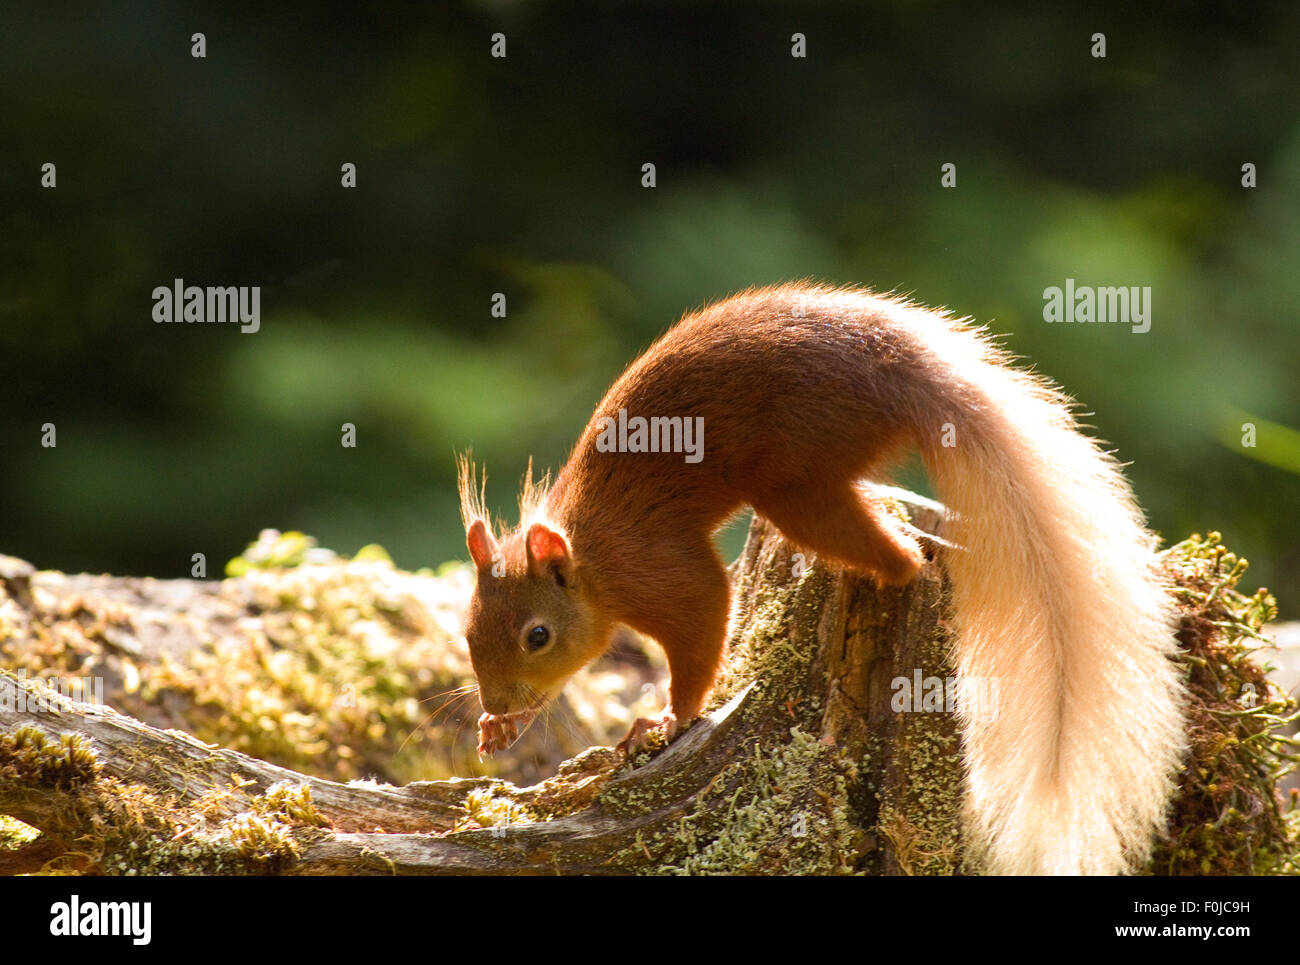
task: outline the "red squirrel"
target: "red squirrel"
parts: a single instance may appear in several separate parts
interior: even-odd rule
[[[604,397],[551,487],[526,485],[518,528],[494,533],[472,465],[461,460],[461,503],[477,579],[465,630],[481,696],[480,751],[504,749],[575,672],[606,650],[614,627],[623,623],[653,638],[665,651],[671,676],[669,706],[661,718],[638,720],[621,747],[639,747],[655,729],[669,738],[698,715],[720,667],[729,614],[729,581],[711,537],[746,503],[777,527],[792,544],[893,587],[909,582],[925,560],[912,533],[857,482],[877,479],[903,448],[916,445],[949,512],[943,554],[954,588],[957,634],[953,653],[958,681],[995,681],[998,712],[965,715],[961,721],[967,768],[967,844],[991,873],[1119,873],[1140,868],[1165,817],[1184,746],[1181,680],[1174,666],[1173,606],[1154,569],[1155,544],[1115,460],[1079,429],[1068,398],[1045,379],[1016,368],[982,330],[942,313],[860,290],[789,284],[745,292],[685,316],[626,370]]]

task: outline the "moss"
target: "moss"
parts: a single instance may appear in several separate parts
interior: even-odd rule
[[[253,809],[257,814],[268,817],[282,817],[295,824],[322,827],[328,826],[329,822],[319,812],[313,803],[310,786],[284,781],[273,785],[261,796],[253,799],[251,803]]]
[[[816,705],[806,697],[807,679],[815,653],[812,647],[800,649],[790,642],[797,625],[803,639],[811,641],[833,579],[821,565],[797,565],[792,554],[783,548],[783,564],[789,567],[790,581],[784,584],[768,579],[752,589],[749,574],[742,569],[733,589],[733,601],[754,592],[754,601],[743,628],[735,628],[728,640],[727,657],[706,708],[711,711],[723,705],[752,682],[761,695],[781,695],[777,703],[790,701],[791,712],[801,708],[800,720],[810,724],[816,717]]]
[[[55,833],[63,822],[77,830],[75,849],[48,863],[44,873],[153,874],[257,874],[282,872],[299,856],[303,844],[318,837],[327,822],[314,807],[309,787],[281,783],[260,794],[247,794],[239,781],[187,802],[102,773],[93,751],[75,734],[56,740],[29,726],[0,734],[0,779],[43,789],[41,800]],[[3,818],[0,825],[10,835],[18,834],[25,825]]]
[[[459,624],[474,581],[473,571],[460,562],[439,567],[439,578],[403,573],[373,547],[347,562],[303,534],[268,531],[246,553],[241,578],[210,587],[176,586],[180,599],[192,594],[212,616],[171,615],[176,624],[193,623],[212,639],[175,657],[166,640],[155,658],[132,659],[131,646],[138,646],[132,605],[95,592],[71,593],[52,578],[50,590],[37,581],[21,605],[0,582],[0,626],[11,628],[0,642],[0,664],[54,684],[103,676],[110,705],[156,726],[179,726],[201,739],[306,773],[342,781],[371,776],[396,784],[479,773],[530,783],[548,775],[563,758],[590,744],[618,740],[636,714],[651,712],[640,683],[666,674],[657,647],[648,661],[606,661],[578,674],[551,719],[541,720],[509,754],[480,762],[475,752],[477,707],[472,668]]]
[[[41,788],[70,791],[94,782],[99,777],[99,763],[88,741],[79,735],[66,733],[56,740],[35,727],[28,725],[0,734],[0,780]]]
[[[318,548],[314,538],[297,531],[283,533],[273,529],[266,529],[261,532],[255,542],[249,544],[244,553],[230,560],[225,567],[227,577],[241,577],[253,569],[277,569],[299,566],[306,562],[321,562],[332,561],[338,557],[331,551]]]
[[[391,564],[392,560],[385,548],[378,544],[368,544],[360,549],[352,558],[352,562],[385,562]]]
[[[445,778],[455,773],[469,756],[473,730],[463,734],[461,705],[470,706],[472,673],[466,647],[436,621],[421,596],[468,592],[468,588],[433,585],[399,572],[377,553],[365,554],[370,561],[313,565],[299,549],[312,541],[306,537],[284,549],[268,549],[258,557],[258,567],[244,570],[243,586],[261,615],[235,635],[219,638],[208,650],[191,653],[184,664],[171,660],[142,670],[141,700],[152,704],[171,692],[180,693],[188,730],[201,739],[311,774],[346,780],[377,773],[394,782]],[[270,566],[287,562],[297,568],[271,572]]]
[[[521,784],[539,781],[567,756],[591,744],[616,742],[636,716],[650,714],[657,702],[641,685],[667,677],[658,647],[644,659],[632,642],[576,675],[550,719],[541,720],[510,753],[481,762],[475,752],[477,707],[468,649],[458,627],[475,578],[472,569],[455,561],[438,568],[438,577],[409,574],[395,568],[378,547],[368,547],[349,562],[303,534],[265,531],[232,570],[242,577],[207,587],[182,584],[162,600],[195,598],[198,613],[173,612],[168,618],[181,626],[180,640],[209,634],[209,639],[179,653],[151,627],[144,660],[130,656],[146,636],[134,627],[135,606],[121,600],[121,585],[73,593],[57,573],[35,581],[23,602],[9,595],[10,583],[0,583],[0,664],[55,684],[101,677],[109,704],[156,726],[179,725],[199,738],[313,775],[344,781],[370,775],[397,784],[469,774],[507,777]]]
[[[534,818],[527,808],[506,796],[495,796],[491,787],[482,787],[471,791],[466,798],[467,818],[457,823],[455,831],[466,830],[476,827],[480,828],[503,827],[515,824],[532,822]]]
[[[630,816],[681,806],[680,818],[659,832],[644,832],[608,859],[608,868],[663,874],[843,874],[861,870],[876,838],[886,839],[904,874],[949,874],[964,870],[960,838],[960,748],[946,714],[907,714],[900,752],[889,755],[908,768],[894,799],[862,800],[878,791],[881,739],[871,738],[860,761],[818,740],[821,706],[806,694],[814,653],[789,641],[813,639],[832,577],[815,565],[786,580],[736,590],[755,594],[751,617],[732,635],[727,665],[710,703],[716,708],[756,681],[738,710],[737,732],[753,735],[744,753],[697,790],[694,775],[670,771],[653,781],[613,780],[612,751],[593,752],[569,763],[546,785],[521,791],[496,780],[475,787],[466,795],[466,816],[455,830],[506,827],[595,806],[613,815]],[[250,568],[244,581],[264,621],[233,646],[219,646],[195,665],[145,673],[141,689],[156,699],[168,688],[189,688],[200,710],[198,736],[297,766],[329,754],[355,765],[351,744],[381,746],[419,718],[409,694],[428,682],[430,652],[403,653],[401,642],[419,633],[420,619],[387,580],[395,571],[384,561],[313,567],[304,558],[290,574]],[[1276,611],[1267,590],[1246,597],[1235,589],[1246,567],[1211,536],[1188,540],[1168,551],[1164,561],[1183,604],[1183,660],[1193,697],[1190,760],[1171,821],[1171,834],[1150,868],[1158,874],[1297,872],[1297,812],[1275,790],[1278,778],[1296,764],[1295,744],[1284,732],[1296,706],[1272,688],[1254,654],[1263,641],[1259,629]],[[325,824],[305,786],[281,784],[251,796],[236,784],[184,804],[101,774],[90,746],[74,736],[55,740],[28,726],[0,736],[0,777],[57,790],[64,808],[93,812],[93,832],[55,870],[115,873],[264,873],[286,870]],[[925,666],[945,669],[947,634],[939,632],[923,648]]]
[[[243,813],[227,821],[223,829],[228,836],[231,845],[242,861],[259,869],[271,872],[280,871],[300,854],[299,844],[294,837],[290,826],[267,814]]]
[[[14,850],[25,846],[39,838],[41,834],[39,830],[11,817],[0,815],[0,851],[7,850]]]
[[[1297,704],[1273,685],[1256,653],[1271,643],[1261,634],[1262,625],[1276,617],[1276,602],[1266,588],[1247,596],[1236,589],[1249,564],[1222,546],[1218,532],[1202,537],[1196,534],[1166,551],[1163,562],[1180,602],[1180,656],[1191,698],[1188,721],[1190,752],[1171,814],[1168,839],[1158,849],[1148,869],[1154,874],[1217,875],[1300,873],[1300,819],[1293,795],[1285,801],[1278,792],[1278,781],[1300,763],[1296,740],[1287,733],[1297,719]]]
[[[576,813],[589,807],[603,791],[624,762],[622,754],[611,747],[592,747],[560,766],[554,775],[537,785],[512,793],[513,798],[525,807],[535,820],[548,820]]]
[[[738,775],[740,786],[721,813],[721,827],[705,841],[689,839],[690,853],[672,872],[679,874],[743,874],[766,873],[799,874],[844,874],[853,871],[860,834],[847,805],[847,786],[856,779],[856,769],[828,746],[796,727],[791,729],[789,743],[777,745],[755,754]]]
[[[862,836],[850,800],[850,788],[860,783],[856,764],[814,737],[820,717],[819,702],[807,694],[815,647],[793,645],[792,639],[813,640],[832,577],[819,565],[795,565],[794,557],[782,550],[786,557],[773,565],[788,567],[789,581],[766,580],[754,587],[743,567],[735,576],[734,600],[749,599],[744,624],[734,627],[728,642],[728,655],[706,709],[714,711],[750,688],[733,715],[737,731],[755,735],[744,757],[724,767],[703,790],[696,792],[693,774],[666,771],[650,782],[614,781],[596,799],[602,810],[622,816],[645,814],[686,802],[686,810],[670,829],[640,834],[629,846],[611,856],[608,866],[655,874],[834,874],[851,872],[858,859]]]
[[[951,719],[941,714],[909,714],[907,731],[899,739],[904,746],[892,756],[905,767],[905,773],[891,784],[892,791],[880,800],[873,830],[889,841],[899,871],[906,875],[950,875],[975,869],[963,867],[961,819],[964,768],[959,737],[953,731]]]
[[[888,841],[899,872],[906,875],[950,875],[977,870],[966,866],[962,848],[961,812],[964,793],[965,768],[957,722],[950,713],[904,713],[891,760],[904,771],[888,783],[890,790],[881,797],[872,830]],[[926,675],[949,681],[955,672],[951,654],[952,634],[942,619],[916,649],[916,656]],[[945,589],[941,606],[944,612],[952,612],[950,589]],[[866,761],[863,769],[883,784],[883,776]],[[882,606],[875,611],[883,617],[890,611]]]
[[[170,804],[171,816],[163,819],[164,828],[153,827],[159,815],[143,813],[135,826],[121,826],[99,870],[121,874],[277,874],[286,871],[300,855],[303,845],[319,837],[327,821],[314,809],[309,786],[282,783],[271,786],[264,794],[244,797],[236,787],[211,792],[186,807]],[[231,809],[242,804],[245,808],[232,814]]]

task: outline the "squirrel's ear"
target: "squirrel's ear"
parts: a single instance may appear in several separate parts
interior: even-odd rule
[[[478,570],[489,569],[498,554],[498,546],[482,519],[473,522],[467,531],[467,545],[474,563]]]
[[[567,542],[561,534],[541,523],[535,523],[529,528],[526,539],[526,546],[530,571],[537,575],[547,570],[554,570],[566,576],[572,573],[572,561]]]

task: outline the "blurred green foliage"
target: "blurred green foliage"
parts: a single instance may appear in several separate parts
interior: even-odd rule
[[[216,4],[8,9],[0,14],[0,356],[1,550],[52,568],[179,576],[202,551],[213,574],[265,526],[305,531],[344,553],[377,541],[408,569],[464,555],[454,493],[453,452],[471,445],[490,470],[489,501],[508,510],[528,457],[557,468],[603,390],[627,362],[685,310],[743,287],[805,276],[902,292],[990,323],[1010,346],[1084,402],[1100,435],[1115,444],[1156,527],[1172,542],[1197,529],[1219,528],[1296,617],[1300,584],[1300,379],[1300,65],[1293,51],[1300,15],[1293,4],[1138,6],[899,3],[626,4],[518,2],[235,9]],[[178,277],[193,285],[262,285],[262,329],[154,324],[150,291]],[[1042,323],[1043,290],[1070,277],[1080,284],[1152,286],[1153,330]],[[1258,449],[1240,446],[1242,412],[1258,421]],[[493,32],[507,34],[508,58],[488,56]],[[957,164],[957,188],[938,187],[942,163]],[[57,164],[57,189],[40,188],[42,163]],[[793,31],[807,35],[807,59],[789,56]],[[658,188],[640,187],[640,166],[657,164]],[[1107,33],[1107,58],[1088,55],[1095,31]],[[192,32],[206,33],[207,58],[190,57]],[[340,187],[342,163],[357,164],[357,188]],[[339,446],[342,423],[357,426],[357,449]],[[492,293],[507,294],[507,318],[489,315]],[[1240,186],[1244,162],[1258,165],[1258,188]],[[57,449],[39,446],[43,423],[57,425]]]

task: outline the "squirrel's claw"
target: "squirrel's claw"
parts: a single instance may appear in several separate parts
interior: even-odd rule
[[[479,732],[478,752],[481,758],[484,755],[491,756],[496,752],[508,748],[518,736],[517,722],[508,715],[497,715],[485,713],[478,718]]]
[[[617,746],[618,751],[629,757],[636,752],[647,748],[653,741],[655,735],[660,735],[665,745],[677,735],[679,729],[677,717],[669,710],[657,718],[638,718],[633,724],[628,733]]]
[[[528,726],[537,715],[536,709],[501,715],[483,713],[478,720],[479,730],[479,741],[477,749],[481,759],[485,755],[489,756],[512,745],[521,734],[521,729],[526,730]]]

